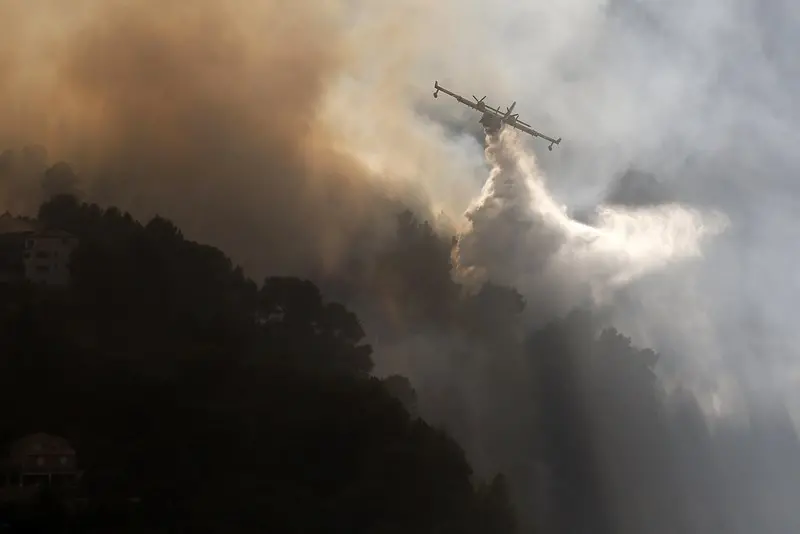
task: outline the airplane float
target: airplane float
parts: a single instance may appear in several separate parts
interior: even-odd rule
[[[503,112],[498,109],[488,105],[484,101],[486,97],[479,99],[473,95],[475,103],[441,86],[435,81],[433,97],[437,98],[440,91],[454,98],[463,104],[483,114],[479,122],[483,125],[487,132],[491,134],[496,134],[505,125],[511,126],[532,136],[542,138],[550,142],[548,150],[552,151],[554,145],[559,145],[562,138],[554,139],[535,130],[528,124],[519,119],[519,114],[511,114],[517,102],[515,102]]]

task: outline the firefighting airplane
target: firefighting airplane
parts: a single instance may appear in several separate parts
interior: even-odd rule
[[[507,108],[505,113],[484,103],[485,97],[479,99],[473,95],[474,102],[448,90],[440,85],[435,81],[433,97],[437,98],[440,91],[451,96],[463,104],[484,114],[479,122],[484,125],[487,132],[494,134],[498,132],[504,124],[515,128],[535,137],[540,137],[551,142],[547,149],[552,151],[554,145],[559,145],[562,138],[554,139],[535,130],[528,124],[519,119],[519,114],[511,114],[517,102],[513,102],[511,106]]]

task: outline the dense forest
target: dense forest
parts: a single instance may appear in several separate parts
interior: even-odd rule
[[[693,395],[664,391],[656,377],[657,354],[638,348],[588,310],[579,310],[531,329],[525,314],[531,306],[514,289],[490,284],[468,290],[452,280],[451,240],[408,212],[397,214],[395,236],[352,276],[316,280],[270,276],[256,284],[219,249],[187,240],[173,222],[158,216],[143,224],[121,210],[82,202],[72,195],[59,194],[40,205],[38,223],[70,232],[81,239],[71,259],[72,283],[63,289],[16,283],[0,287],[0,393],[3,409],[0,438],[5,444],[28,433],[47,432],[67,438],[77,451],[83,475],[79,493],[91,503],[79,514],[69,513],[57,496],[46,492],[32,505],[0,509],[2,524],[41,531],[95,532],[123,526],[129,531],[482,533],[543,532],[621,534],[780,531],[795,517],[785,503],[800,474],[764,451],[780,450],[779,458],[800,458],[796,437],[779,413],[755,414],[759,426],[710,428]],[[391,359],[398,347],[424,362],[447,359],[446,376],[426,385],[397,374],[375,373],[375,361]],[[118,504],[136,496],[136,507]]]
[[[268,278],[258,285],[244,276],[220,250],[186,240],[171,222],[158,216],[144,225],[116,209],[79,203],[73,196],[58,196],[42,205],[37,220],[46,226],[66,230],[81,238],[71,262],[72,285],[61,289],[12,284],[3,288],[0,340],[3,421],[0,430],[5,441],[42,430],[68,438],[78,452],[85,475],[82,485],[104,495],[112,491],[142,499],[133,519],[144,527],[180,528],[200,532],[514,532],[515,520],[503,476],[477,480],[457,442],[413,414],[414,391],[404,377],[373,378],[370,346],[358,318],[342,304],[326,301],[313,282],[287,277]],[[54,515],[37,513],[28,516],[54,522]],[[82,527],[100,519],[84,513]],[[119,516],[104,514],[103,521],[123,521]]]
[[[84,514],[78,528],[111,521],[211,531],[265,529],[293,532],[517,532],[519,524],[506,475],[475,476],[462,448],[447,432],[417,417],[416,394],[408,379],[398,375],[374,379],[372,353],[361,320],[343,304],[327,301],[313,282],[291,277],[268,277],[259,286],[218,249],[187,240],[170,220],[157,216],[144,225],[119,210],[80,202],[74,195],[58,195],[41,205],[37,219],[41,225],[68,231],[81,239],[71,259],[72,284],[67,288],[46,288],[30,284],[5,286],[2,301],[0,394],[7,409],[0,430],[4,441],[41,430],[66,437],[79,452],[85,492],[136,496],[142,500],[134,515]],[[525,302],[515,290],[487,284],[476,293],[465,292],[450,277],[449,243],[407,211],[397,217],[397,239],[382,252],[361,288],[339,291],[368,311],[377,328],[382,310],[376,303],[390,298],[396,320],[386,343],[430,328],[497,353],[524,350],[519,334]],[[575,414],[558,412],[559,406],[571,406],[568,369],[558,362],[565,349],[547,345],[566,337],[553,328],[539,331],[528,369],[550,383],[513,400],[531,406],[547,405],[554,421],[545,429],[549,439],[512,444],[537,451],[573,489],[588,487],[585,477],[569,481],[570,471],[587,455],[568,434]],[[498,431],[495,447],[508,447],[509,436]],[[383,295],[366,305],[357,293]],[[29,516],[54,521],[52,513]],[[458,423],[444,421],[458,435]],[[497,357],[494,364],[504,366],[507,358]]]

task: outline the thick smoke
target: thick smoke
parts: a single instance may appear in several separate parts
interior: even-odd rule
[[[490,280],[517,287],[527,296],[535,298],[537,312],[561,314],[577,306],[607,304],[616,290],[644,276],[681,260],[700,257],[703,240],[724,230],[728,220],[722,213],[707,213],[674,203],[644,207],[600,206],[594,224],[590,225],[571,219],[565,207],[557,203],[548,189],[534,157],[524,152],[515,134],[505,129],[499,137],[487,137],[486,155],[493,168],[481,195],[466,213],[472,227],[458,240],[457,257],[461,277],[479,282]],[[552,302],[550,309],[541,302]]]
[[[0,162],[3,179],[0,208],[31,213],[48,193],[79,190],[87,200],[118,205],[143,218],[160,212],[174,219],[190,237],[220,245],[256,277],[268,272],[307,272],[311,269],[338,270],[350,250],[371,242],[390,226],[400,201],[424,212],[429,203],[426,192],[384,166],[377,170],[352,153],[343,134],[347,116],[329,120],[341,107],[329,97],[347,77],[359,73],[372,36],[350,31],[363,25],[375,30],[384,24],[380,16],[366,11],[369,21],[355,25],[350,19],[359,7],[345,2],[302,2],[290,7],[278,1],[180,2],[81,0],[67,4],[54,0],[32,3],[11,1],[0,3],[4,31],[0,49],[0,145],[5,148],[47,147],[6,155]],[[78,176],[36,179],[49,164],[66,160]],[[408,133],[396,131],[378,135],[379,146],[403,145]],[[396,52],[406,41],[406,35],[381,33],[387,48]],[[392,92],[373,86],[392,107]],[[373,112],[357,106],[346,110],[350,115]],[[387,117],[373,114],[376,128]],[[426,167],[435,162],[435,152],[430,150]],[[395,24],[413,23],[396,14]],[[403,77],[399,69],[390,76]]]
[[[603,305],[624,333],[664,354],[658,366],[663,380],[691,388],[711,416],[745,410],[741,398],[766,397],[794,401],[792,415],[797,417],[798,341],[793,318],[800,293],[792,244],[797,242],[798,123],[796,49],[799,22],[795,3],[715,0],[701,2],[636,0],[463,0],[376,2],[361,0],[253,1],[103,0],[0,0],[0,146],[20,149],[0,156],[0,211],[32,212],[43,198],[55,192],[76,191],[88,200],[120,205],[142,218],[159,212],[175,220],[191,237],[221,246],[253,274],[347,271],[353,250],[369,251],[390,232],[399,204],[456,221],[474,198],[456,253],[463,281],[492,279],[521,289],[536,319],[546,319],[577,304]],[[446,400],[451,384],[472,401],[473,432],[510,436],[521,424],[510,415],[515,404],[498,393],[519,393],[527,386],[498,371],[492,391],[480,388],[485,370],[435,358],[439,346],[462,348],[459,341],[431,336],[409,341],[410,349],[421,354],[413,375]],[[488,146],[491,179],[481,193],[486,171],[471,111],[447,99],[432,100],[429,91],[433,79],[465,94],[486,94],[494,106],[517,100],[521,116],[542,131],[565,138],[560,148],[536,161],[513,138]],[[633,166],[655,174],[667,192],[650,206],[618,206],[626,197],[612,182]],[[562,204],[597,208],[589,224],[571,220]],[[509,456],[503,447],[486,456]]]
[[[497,98],[519,100],[520,115],[545,131],[565,137],[561,152],[540,159],[555,198],[574,207],[602,204],[615,178],[633,167],[656,175],[673,200],[720,209],[731,220],[728,231],[704,250],[704,261],[678,264],[638,280],[624,292],[625,299],[614,312],[616,323],[638,343],[675,355],[661,360],[703,397],[709,413],[737,411],[742,390],[763,398],[782,397],[791,403],[795,418],[800,411],[795,394],[799,343],[792,322],[799,292],[789,244],[797,241],[795,176],[800,165],[797,155],[800,110],[794,97],[800,76],[789,51],[795,49],[800,21],[795,3],[781,0],[766,6],[754,1],[663,2],[640,0],[529,2],[522,4],[510,0],[495,3],[482,31],[504,36],[488,42],[489,54],[508,65]]]

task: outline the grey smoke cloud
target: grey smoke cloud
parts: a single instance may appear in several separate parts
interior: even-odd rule
[[[701,247],[712,237],[724,231],[729,221],[723,214],[711,211],[704,212],[674,203],[635,207],[600,205],[593,224],[585,224],[572,218],[565,207],[557,203],[548,190],[534,158],[521,150],[516,133],[505,131],[498,138],[488,139],[487,156],[493,167],[481,196],[466,213],[472,226],[460,237],[457,247],[458,271],[468,279],[472,275],[517,287],[549,314],[563,314],[579,305],[606,305],[616,291],[652,272],[657,272],[681,261],[701,257]]]
[[[509,0],[488,6],[475,2],[464,5],[463,42],[474,36],[485,50],[470,57],[470,64],[492,64],[503,73],[489,82],[458,67],[445,70],[455,51],[444,52],[441,69],[454,74],[437,78],[465,93],[489,93],[496,104],[517,100],[520,115],[538,128],[564,137],[562,148],[538,159],[548,185],[558,202],[574,206],[602,204],[617,178],[632,167],[654,174],[673,201],[722,212],[731,220],[728,231],[702,251],[703,261],[673,266],[634,283],[615,309],[617,324],[640,343],[680,354],[672,379],[693,381],[710,414],[727,402],[734,406],[736,390],[768,396],[793,396],[798,356],[792,318],[800,289],[792,260],[798,187],[792,178],[800,166],[796,149],[798,138],[798,103],[794,97],[800,76],[789,51],[796,47],[797,7],[786,1],[765,6],[753,1],[659,2],[642,0],[542,2],[515,3]],[[540,150],[535,140],[527,148]]]
[[[663,186],[666,199],[703,209],[719,210],[731,221],[726,231],[701,248],[701,260],[675,263],[636,280],[615,294],[609,310],[616,325],[639,345],[657,348],[663,355],[657,372],[668,391],[687,386],[698,398],[718,441],[710,455],[696,450],[678,454],[675,471],[686,472],[701,456],[722,474],[700,492],[683,486],[686,501],[699,501],[698,518],[715,506],[728,525],[716,527],[731,533],[756,526],[779,533],[793,529],[797,514],[762,492],[794,494],[800,486],[789,468],[796,460],[792,430],[785,427],[783,406],[797,424],[800,405],[797,393],[798,341],[794,326],[799,287],[793,249],[797,239],[798,158],[795,149],[798,139],[797,69],[788,52],[797,46],[798,8],[787,1],[765,5],[754,2],[629,2],[572,2],[546,13],[545,3],[497,6],[499,14],[509,9],[521,26],[547,23],[546,33],[513,34],[510,15],[498,28],[495,47],[503,49],[517,79],[508,86],[523,117],[535,124],[554,125],[565,140],[561,152],[539,158],[548,186],[560,202],[578,207],[619,200],[620,189],[613,191],[617,177],[633,167],[655,174]],[[535,10],[538,20],[524,17],[523,9]],[[535,103],[536,111],[524,107],[526,101]],[[727,490],[726,484],[736,484],[741,489]],[[765,444],[782,441],[780,448]]]
[[[175,220],[190,237],[222,246],[256,278],[268,272],[334,272],[341,269],[352,249],[370,245],[391,230],[392,214],[405,203],[427,214],[428,195],[349,153],[337,124],[324,118],[328,94],[357,66],[377,35],[354,33],[350,16],[357,7],[344,2],[303,2],[287,10],[283,3],[272,1],[133,2],[125,0],[80,0],[69,5],[53,0],[33,3],[11,1],[0,4],[4,30],[0,55],[0,146],[14,148],[35,145],[45,146],[48,154],[35,161],[25,155],[6,165],[0,204],[16,211],[31,212],[56,184],[63,189],[65,176],[50,175],[40,185],[32,168],[67,160],[77,174],[70,186],[80,189],[88,200],[115,204],[145,219],[159,212]],[[388,49],[402,48],[406,36],[379,34]],[[383,24],[378,14],[368,16],[372,28]],[[443,159],[432,153],[428,163]],[[392,20],[403,27],[403,15]]]
[[[463,0],[378,2],[352,1],[261,2],[76,0],[8,1],[0,2],[0,147],[38,144],[47,147],[49,164],[64,159],[75,165],[78,186],[91,199],[117,203],[143,217],[159,211],[175,219],[190,236],[222,246],[254,273],[298,270],[323,257],[322,270],[340,270],[353,244],[373,243],[390,230],[397,199],[433,213],[444,211],[453,224],[465,227],[464,211],[480,194],[488,172],[470,111],[429,94],[434,79],[464,94],[486,95],[494,105],[518,101],[517,112],[536,128],[564,138],[561,147],[547,154],[536,141],[523,141],[526,150],[539,152],[543,181],[557,206],[600,206],[617,177],[632,167],[653,173],[669,192],[669,200],[706,212],[718,209],[731,221],[726,231],[700,249],[701,260],[663,265],[629,281],[606,308],[622,331],[666,354],[660,369],[664,382],[691,387],[702,400],[708,416],[739,412],[744,398],[782,396],[800,414],[796,388],[800,373],[795,317],[800,289],[793,249],[799,241],[797,172],[800,168],[797,48],[798,7],[791,1],[719,0],[663,2],[652,0]],[[2,206],[21,211],[37,203],[41,191],[25,178],[44,171],[40,153],[12,163],[0,158],[0,172],[13,167],[14,180],[0,198]],[[502,278],[531,289],[542,266],[509,264]],[[565,303],[581,276],[567,269],[557,281]],[[494,261],[521,248],[518,235],[511,232]]]
[[[616,324],[638,344],[658,349],[663,355],[657,372],[670,392],[681,385],[695,392],[712,427],[748,424],[753,404],[777,407],[788,405],[790,416],[797,420],[800,404],[797,393],[798,345],[794,322],[800,289],[794,257],[798,187],[794,179],[800,166],[797,154],[799,105],[795,96],[800,74],[790,52],[797,48],[798,8],[791,2],[716,1],[690,2],[619,1],[509,2],[465,2],[459,12],[458,38],[431,54],[430,64],[419,67],[421,87],[434,78],[463,94],[486,94],[496,105],[516,100],[522,117],[538,128],[564,137],[561,149],[538,158],[546,183],[556,202],[572,206],[593,206],[620,199],[607,194],[619,176],[634,167],[656,175],[663,187],[665,200],[723,213],[730,220],[726,231],[700,249],[700,260],[674,263],[635,280],[615,294],[611,305],[604,308]],[[494,265],[496,275],[530,289],[540,266],[518,269],[521,227],[509,225],[508,240],[493,242],[483,258],[467,258],[469,262]],[[443,106],[420,90],[421,105],[427,116],[446,116],[443,122],[477,119],[455,103]],[[720,433],[721,448],[714,462],[738,457],[733,451],[750,447],[745,436]],[[774,489],[781,477],[755,469],[739,483]],[[746,518],[754,524],[764,521],[785,532],[794,519],[786,509],[771,519]],[[723,508],[736,501],[716,483],[709,486]],[[759,466],[768,456],[760,446],[753,448],[746,462]],[[756,441],[772,439],[772,429],[753,429]],[[482,181],[480,171],[464,177],[474,182],[475,197]],[[752,492],[746,500],[758,507],[768,503]],[[788,454],[768,461],[793,462]],[[499,70],[489,83],[484,72]],[[568,290],[575,278],[563,277]],[[526,149],[540,151],[535,140]],[[687,500],[699,496],[689,490]]]

